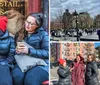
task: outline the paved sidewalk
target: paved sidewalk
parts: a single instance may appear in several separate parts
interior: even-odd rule
[[[54,67],[53,69],[50,69],[50,85],[57,85],[58,80],[58,76],[57,71],[58,67]],[[98,69],[98,74],[99,84],[100,82],[100,69]]]
[[[86,35],[88,34],[84,33],[82,34],[84,35],[80,37],[80,41],[99,41],[98,36],[95,31],[94,33]],[[50,40],[53,41],[77,41],[77,37],[70,37],[67,35],[64,37],[52,37],[51,35]]]
[[[58,77],[57,71],[58,67],[54,67],[53,69],[50,69],[50,85],[57,85]]]

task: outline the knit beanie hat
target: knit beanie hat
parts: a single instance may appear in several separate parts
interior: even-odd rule
[[[7,23],[8,20],[6,16],[0,16],[0,31],[1,29],[4,33],[6,31]]]
[[[67,61],[61,58],[58,59],[60,60],[58,60],[60,65],[63,65],[64,61],[65,62]]]

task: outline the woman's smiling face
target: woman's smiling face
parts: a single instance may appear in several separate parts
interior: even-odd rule
[[[91,56],[87,56],[89,57],[87,58],[90,63],[93,59],[91,58],[94,56],[89,55]]]
[[[81,61],[80,60],[80,56],[77,56],[76,59],[77,62]]]

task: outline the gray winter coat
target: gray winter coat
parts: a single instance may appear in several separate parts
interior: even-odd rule
[[[59,66],[59,68],[57,72],[58,72],[59,78],[58,85],[71,85],[71,79],[70,70],[68,66],[65,68],[64,68],[61,66]]]
[[[86,84],[87,85],[99,85],[98,82],[98,70],[96,62],[92,61],[94,62],[88,62],[86,66],[85,80]]]

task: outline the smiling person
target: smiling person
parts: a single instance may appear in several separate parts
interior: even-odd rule
[[[99,85],[98,76],[98,71],[97,64],[95,60],[96,60],[94,55],[93,54],[89,54],[87,58],[86,70],[85,77],[86,85]]]
[[[85,83],[84,79],[85,81],[84,76],[85,70],[84,59],[79,53],[76,57],[75,62],[74,62],[72,67],[75,69],[72,70],[71,77],[72,81],[72,85],[85,85]]]
[[[47,65],[48,66],[42,66],[40,65],[39,67],[39,65],[32,68],[26,72],[25,73],[21,72],[21,71],[17,65],[16,68],[12,71],[14,83],[14,85],[41,85],[43,81],[48,80],[49,78],[48,72],[49,64],[49,41],[48,34],[42,27],[43,20],[39,13],[32,13],[30,14],[26,17],[25,24],[26,35],[24,39],[24,41],[32,47],[33,48],[28,48],[25,46],[22,50],[18,50],[17,48],[16,53],[18,54],[22,53],[30,56],[35,58],[39,58],[44,60]]]

